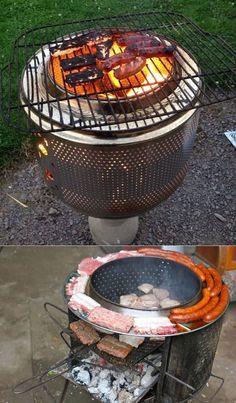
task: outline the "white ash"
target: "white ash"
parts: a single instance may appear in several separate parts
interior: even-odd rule
[[[132,369],[121,369],[113,370],[113,366],[104,360],[102,362],[101,359],[97,354],[90,352],[89,356],[85,359],[81,359],[81,365],[74,367],[71,371],[66,374],[66,377],[76,383],[84,386],[93,397],[100,400],[105,403],[134,403],[157,379],[158,375],[152,366],[144,362],[139,363]],[[150,354],[147,358],[158,367],[161,365],[161,354]],[[98,364],[100,367],[93,366],[89,364]],[[101,366],[105,366],[104,370]]]

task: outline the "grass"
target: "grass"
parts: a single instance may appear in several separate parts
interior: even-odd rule
[[[134,12],[155,9],[161,11],[175,11],[191,18],[205,30],[223,35],[235,46],[236,44],[236,33],[235,29],[236,17],[236,1],[220,0],[155,0],[133,0],[129,1],[113,0],[67,0],[63,2],[60,0],[0,0],[0,7],[1,11],[0,18],[0,47],[1,51],[0,58],[0,64],[2,68],[9,61],[12,43],[20,33],[33,27],[53,23],[58,23],[71,20],[76,20],[105,15],[115,15],[117,12],[122,13]],[[0,121],[0,168],[9,167],[10,164],[22,159],[28,146],[30,136],[19,132]]]

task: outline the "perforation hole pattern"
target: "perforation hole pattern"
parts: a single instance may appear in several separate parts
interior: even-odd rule
[[[138,141],[132,144],[102,146],[98,145],[88,145],[70,141],[51,135],[47,135],[48,151],[48,156],[39,159],[40,164],[51,171],[54,178],[52,190],[66,203],[83,213],[91,216],[105,218],[117,218],[133,216],[144,213],[148,209],[152,208],[171,195],[181,183],[186,173],[188,160],[192,150],[199,115],[198,110],[183,126],[164,136],[146,141]],[[48,187],[52,186],[48,180]]]

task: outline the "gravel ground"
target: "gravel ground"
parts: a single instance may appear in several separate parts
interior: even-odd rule
[[[197,138],[191,159],[188,173],[182,186],[166,201],[151,211],[140,217],[140,227],[134,244],[234,244],[236,240],[236,212],[235,149],[224,135],[225,130],[236,130],[236,101],[232,101],[209,107],[201,112]],[[54,198],[44,183],[37,161],[25,163],[7,177],[1,187],[0,204],[1,202],[0,223],[0,244],[94,244],[89,231],[86,215],[81,215]],[[10,195],[24,203],[27,207],[22,206],[13,200]]]

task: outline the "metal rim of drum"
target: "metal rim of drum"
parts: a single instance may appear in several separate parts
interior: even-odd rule
[[[130,128],[127,130],[119,129],[119,134],[124,133],[119,137],[115,138],[115,144],[128,144],[152,139],[163,136],[182,125],[188,120],[189,120],[196,111],[195,109],[198,107],[198,102],[197,98],[202,96],[202,80],[198,77],[199,84],[198,93],[194,94],[192,102],[193,108],[183,111],[180,110],[178,114],[167,118],[166,120],[156,122],[146,126],[137,128],[133,122],[134,128]],[[114,145],[114,138],[103,138],[97,134],[99,132],[93,128],[85,130],[78,128],[80,129],[56,131],[53,134],[58,137],[67,140],[84,144],[99,145]],[[32,107],[25,91],[27,87],[26,84],[26,67],[25,67],[22,74],[21,83],[21,90],[20,97],[22,104],[26,105],[24,108],[25,112],[36,125],[39,120],[39,113],[40,115],[40,120],[42,124],[43,130],[50,131],[51,125],[45,116],[36,108]],[[36,56],[40,59],[42,59],[42,54],[50,53],[46,44],[43,48],[38,50],[32,58],[28,61],[28,65]],[[191,61],[192,65],[198,70],[200,75],[200,69],[193,57],[182,46],[181,49],[188,57]],[[39,86],[42,87],[42,73],[36,72],[38,77],[39,76],[37,81]],[[60,123],[56,120],[53,125],[60,130]],[[183,83],[180,82],[178,89]],[[98,129],[104,132],[107,130]],[[131,121],[129,125],[133,125]],[[138,136],[134,136],[134,134],[138,134]],[[117,129],[113,132],[116,133]],[[34,85],[36,84],[34,79]]]
[[[192,278],[196,283],[195,287],[196,289],[189,298],[180,302],[178,306],[184,306],[189,305],[195,302],[199,299],[202,288],[201,282],[197,275],[186,266],[183,265],[172,260],[164,259],[156,257],[139,256],[135,257],[130,257],[113,260],[102,265],[90,276],[89,283],[89,294],[92,298],[103,306],[116,312],[125,313],[129,315],[136,314],[137,316],[141,316],[145,315],[152,316],[158,313],[163,314],[168,314],[170,310],[177,307],[177,305],[164,308],[152,308],[148,309],[132,308],[122,305],[109,299],[100,293],[95,288],[95,284],[96,280],[101,282],[103,275],[103,271],[112,277],[112,269],[120,271],[120,266],[123,266],[123,275],[126,269],[127,271],[130,264],[134,264],[136,273],[138,273],[137,266],[141,265],[139,272],[145,276],[145,270],[152,269],[146,265],[150,265],[153,266],[153,274],[157,269],[157,272],[162,273],[169,274],[168,271],[176,271],[176,279],[178,270],[185,271],[185,275],[189,275],[189,282]],[[162,285],[154,285],[157,287],[165,287],[165,283],[161,282]],[[117,273],[117,279],[122,278],[122,274]],[[161,274],[157,274],[157,279],[162,277]],[[163,268],[163,262],[168,266]],[[126,292],[128,293],[135,292],[131,290]],[[95,279],[100,275],[101,279]],[[104,278],[106,284],[108,279]],[[109,267],[114,265],[119,267]],[[142,280],[148,283],[148,280]],[[177,297],[169,297],[172,298],[179,298]],[[171,292],[170,288],[168,291]]]

